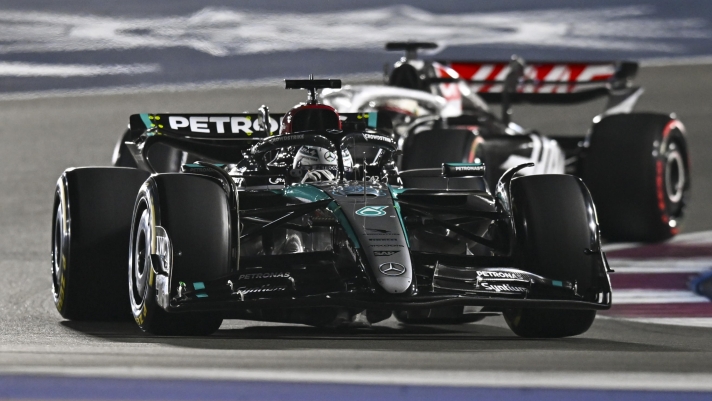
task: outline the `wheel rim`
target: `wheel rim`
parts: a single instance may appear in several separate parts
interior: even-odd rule
[[[130,292],[132,307],[135,315],[140,312],[143,307],[148,286],[148,281],[151,267],[150,262],[151,236],[149,211],[145,208],[137,222],[136,229],[133,236],[131,246],[131,255],[129,267],[130,281]]]
[[[53,290],[55,301],[58,301],[63,271],[63,251],[65,242],[64,223],[63,225],[64,215],[61,203],[59,203],[55,216],[52,243],[52,266]]]
[[[682,156],[675,143],[673,141],[670,145],[666,154],[665,183],[667,199],[672,203],[677,204],[682,200],[686,182],[685,183],[686,177],[685,164]]]

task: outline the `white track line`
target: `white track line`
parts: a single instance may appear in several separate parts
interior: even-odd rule
[[[695,327],[703,327],[712,328],[712,318],[625,318],[625,320],[633,321],[637,322],[653,324],[659,324],[680,326]]]
[[[96,65],[74,64],[58,64],[15,62],[6,62],[0,61],[0,77],[86,77],[110,75],[131,75],[161,72],[161,68],[159,64],[139,64],[117,65]]]
[[[613,296],[613,305],[628,304],[662,304],[685,303],[710,303],[709,299],[686,290],[644,290],[640,289],[624,290],[616,290],[614,287]]]
[[[610,267],[616,272],[612,274],[621,273],[651,274],[658,273],[690,273],[691,275],[701,273],[707,271],[712,270],[712,259],[706,258],[699,260],[650,260],[646,261],[617,259],[609,259]]]
[[[630,5],[614,7],[576,8],[565,7],[537,10],[478,12],[464,9],[447,13],[434,13],[417,7],[405,5],[384,6],[332,11],[245,10],[225,7],[205,7],[190,14],[141,16],[100,15],[39,11],[0,10],[0,29],[7,40],[0,42],[0,54],[107,51],[141,49],[188,49],[218,57],[281,52],[295,52],[311,49],[334,51],[350,50],[377,51],[385,42],[395,40],[427,40],[451,46],[510,46],[514,48],[542,48],[623,51],[654,51],[658,54],[674,54],[682,50],[677,41],[693,38],[709,38],[710,31],[705,20],[699,16],[658,16],[654,7],[643,5]],[[617,26],[633,27],[622,32]]]
[[[554,371],[524,372],[500,371],[464,371],[460,370],[446,371],[422,370],[338,370],[310,371],[247,369],[200,368],[151,367],[76,367],[27,366],[23,367],[0,367],[0,374],[76,377],[182,380],[180,379],[207,380],[251,381],[383,385],[442,386],[471,387],[542,388],[612,389],[632,390],[683,391],[712,391],[712,374],[702,373],[604,372],[582,372],[578,373]]]

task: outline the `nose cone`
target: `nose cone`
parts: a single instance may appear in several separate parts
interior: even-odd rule
[[[407,266],[397,262],[385,262],[380,264],[374,273],[376,275],[378,284],[380,285],[382,289],[389,293],[397,294],[406,292],[412,283],[412,269],[410,265]],[[381,258],[386,259],[399,259],[403,262],[402,258],[394,258],[391,256]]]
[[[399,294],[406,293],[413,283],[413,272],[407,240],[398,214],[394,206],[393,200],[386,186],[382,187],[378,184],[367,184],[366,192],[367,196],[363,197],[364,190],[361,184],[334,189],[330,194],[340,206],[353,229],[358,239],[369,269],[381,289],[390,294]]]

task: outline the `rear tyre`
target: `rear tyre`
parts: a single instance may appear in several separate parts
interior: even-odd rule
[[[157,254],[152,237],[156,235],[158,225],[162,227],[169,239],[172,252],[170,271],[169,289],[176,289],[180,282],[193,283],[206,281],[226,275],[229,271],[230,240],[227,196],[218,182],[210,177],[187,174],[162,174],[151,177],[141,189],[136,200],[131,231],[129,272],[129,298],[134,319],[142,330],[151,334],[195,336],[210,335],[219,329],[223,317],[211,313],[175,312],[169,313],[157,303],[157,275],[162,273],[155,270],[151,262],[151,254]],[[170,297],[176,295],[172,290]]]
[[[58,181],[55,194],[53,213],[52,248],[52,289],[55,306],[64,318],[72,320],[105,320],[128,319],[130,314],[125,286],[125,270],[129,260],[126,251],[129,241],[132,211],[135,195],[143,182],[148,178],[148,173],[133,169],[115,168],[78,168],[65,171]]]
[[[575,281],[578,293],[586,300],[593,300],[597,291],[594,287],[598,265],[594,254],[586,254],[585,250],[598,249],[596,233],[598,229],[590,196],[580,179],[569,175],[537,175],[515,178],[511,183],[511,198],[516,238],[515,256],[516,264],[519,268],[554,280]],[[596,310],[518,309],[512,309],[504,312],[505,320],[514,333],[523,337],[563,337],[579,335],[588,330],[595,318]]]
[[[690,175],[688,151],[683,126],[679,121],[667,115],[650,113],[609,115],[593,126],[581,166],[581,175],[589,188],[597,206],[602,235],[610,241],[642,241],[649,242],[666,240],[677,234],[690,188]]]

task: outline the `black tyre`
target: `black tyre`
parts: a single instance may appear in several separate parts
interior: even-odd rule
[[[400,322],[405,324],[424,325],[428,324],[433,325],[456,325],[477,322],[484,319],[487,315],[469,314],[464,314],[462,305],[458,307],[450,307],[434,309],[406,311],[395,311],[393,316]]]
[[[557,338],[574,336],[579,335],[587,331],[595,320],[596,310],[566,310],[544,309],[513,309],[504,311],[504,316],[505,320],[514,333],[521,337],[530,338]]]
[[[690,174],[688,153],[683,124],[667,115],[648,113],[609,115],[593,126],[587,141],[588,146],[582,159],[581,174],[596,203],[602,235],[610,241],[644,241],[648,242],[665,240],[677,234],[690,189]]]
[[[152,146],[148,153],[148,157],[151,164],[157,172],[165,173],[168,172],[176,172],[180,171],[183,156],[183,152],[163,144],[159,143]],[[117,167],[122,167],[137,168],[137,165],[127,146],[125,144],[126,141],[130,141],[132,138],[130,130],[126,130],[118,140],[113,153],[112,160],[112,164]]]
[[[117,168],[78,168],[65,171],[57,183],[53,209],[52,254],[52,288],[55,305],[64,318],[74,320],[104,320],[127,319],[131,316],[126,292],[125,271],[128,260],[127,249],[129,242],[132,212],[135,196],[143,182],[148,178],[148,173],[133,169]]]
[[[439,168],[445,162],[468,162],[468,153],[472,144],[476,137],[471,131],[463,130],[430,130],[410,134],[403,146],[403,154],[401,162],[401,170],[406,170],[428,168]]]
[[[513,179],[511,185],[511,198],[516,237],[515,259],[518,268],[555,280],[576,281],[577,292],[587,300],[593,300],[597,291],[594,286],[598,273],[597,255],[584,251],[598,248],[595,212],[588,192],[580,179],[569,175],[536,175]],[[588,330],[595,318],[596,310],[569,310],[517,309],[505,311],[504,316],[509,327],[518,335],[524,337],[562,337],[578,335]]]
[[[222,323],[222,316],[205,313],[168,313],[157,301],[156,275],[161,273],[152,268],[150,254],[157,254],[156,241],[152,240],[157,231],[157,226],[162,227],[170,241],[171,257],[169,288],[174,297],[179,282],[193,283],[206,281],[225,275],[229,272],[230,248],[228,203],[226,195],[218,181],[209,177],[187,174],[161,174],[152,177],[141,187],[135,205],[131,232],[130,253],[131,257],[128,264],[130,305],[135,320],[141,329],[149,333],[161,335],[209,335],[216,331]]]

